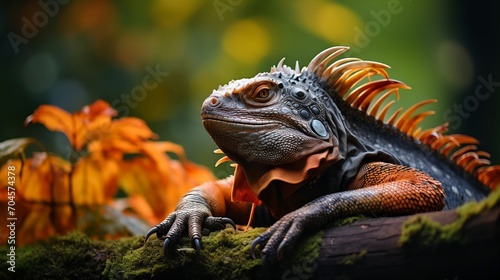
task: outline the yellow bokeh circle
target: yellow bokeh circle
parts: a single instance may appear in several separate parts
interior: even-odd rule
[[[256,63],[261,59],[268,54],[270,47],[270,37],[263,24],[257,20],[245,19],[237,22],[228,28],[228,29],[223,36],[223,48],[225,52],[235,59],[242,62],[250,64]]]

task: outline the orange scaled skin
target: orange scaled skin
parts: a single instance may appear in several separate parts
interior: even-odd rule
[[[231,191],[234,177],[230,177],[212,182],[208,182],[193,189],[203,191],[205,200],[209,201],[213,216],[227,217],[233,220],[237,224],[246,224],[249,218],[251,203],[245,202],[233,202],[231,199]]]

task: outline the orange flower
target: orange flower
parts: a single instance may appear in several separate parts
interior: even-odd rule
[[[8,166],[14,165],[19,178],[16,183],[16,204],[25,206],[19,208],[19,232],[20,242],[29,242],[58,233],[62,234],[74,229],[83,230],[92,230],[91,236],[117,237],[124,234],[122,230],[127,227],[126,214],[116,210],[110,211],[111,208],[130,211],[152,224],[157,223],[174,209],[180,197],[189,189],[208,180],[215,180],[215,176],[206,168],[187,161],[182,146],[166,141],[154,141],[157,137],[143,120],[134,117],[114,118],[118,114],[106,101],[98,100],[92,104],[84,107],[79,112],[69,113],[53,105],[42,105],[31,115],[27,117],[25,124],[40,123],[50,130],[61,132],[67,137],[74,152],[71,162],[45,151],[34,153],[32,157],[25,159],[25,151],[27,146],[34,143],[45,150],[42,145],[32,138],[23,138],[8,140],[0,143],[0,171],[5,173]],[[119,199],[119,204],[115,197],[120,188],[127,194],[128,200]],[[106,218],[95,216],[104,213],[116,215],[124,215],[124,217]],[[0,180],[0,187],[7,188],[9,183],[4,175]],[[4,191],[0,197],[0,204],[9,202]],[[167,153],[176,154],[179,160],[172,160]],[[114,226],[102,226],[103,221]],[[107,230],[113,232],[96,232],[96,230]],[[8,236],[1,235],[0,242]],[[84,216],[80,211],[88,211]]]

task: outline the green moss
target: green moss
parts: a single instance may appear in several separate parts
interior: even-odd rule
[[[318,265],[319,250],[322,244],[323,230],[313,235],[309,235],[300,240],[300,244],[295,249],[289,256],[285,256],[285,259],[280,263],[280,267],[272,268],[274,270],[271,274],[269,278],[272,279],[310,279],[313,277]]]
[[[367,217],[362,215],[357,215],[359,216],[354,216],[348,217],[334,221],[331,225],[337,227],[346,225],[354,223],[354,222],[363,220],[367,219]]]
[[[266,230],[262,228],[258,228],[245,232],[235,231],[231,229],[215,232],[203,237],[203,248],[199,253],[192,249],[189,239],[183,238],[178,245],[178,249],[173,251],[169,257],[165,258],[162,251],[162,241],[153,237],[144,246],[128,252],[121,258],[116,258],[108,261],[103,274],[110,279],[156,278],[189,279],[201,278],[206,279],[254,279],[262,276],[261,265],[261,260],[252,258],[250,252],[250,245],[253,240]],[[272,274],[278,274],[289,267],[298,263],[313,262],[318,256],[321,243],[321,235],[319,234],[304,239],[287,261],[280,264],[281,268],[275,269]]]
[[[2,279],[8,279],[14,276],[18,279],[37,279],[72,278],[97,279],[101,277],[101,273],[104,269],[106,264],[106,260],[110,258],[115,254],[122,253],[130,248],[134,241],[141,238],[125,238],[121,241],[117,242],[110,242],[94,241],[80,233],[72,233],[65,236],[51,238],[46,242],[41,242],[37,244],[24,246],[20,246],[16,248],[15,273],[6,270],[9,263],[3,262],[0,277]],[[7,247],[1,247],[0,252],[3,256],[6,253]]]
[[[417,215],[409,219],[403,224],[400,242],[403,246],[409,247],[414,246],[418,246],[421,248],[433,248],[444,245],[459,244],[467,241],[462,237],[461,230],[467,221],[472,217],[477,215],[483,211],[488,209],[500,203],[500,189],[493,192],[485,199],[479,202],[469,202],[460,207],[455,210],[458,215],[458,217],[456,221],[452,223],[443,225],[435,221],[424,215]]]
[[[356,262],[362,259],[367,254],[367,250],[362,250],[360,253],[356,254],[354,254],[344,257],[342,261],[342,264],[347,265],[352,265]]]
[[[163,242],[153,236],[144,246],[144,237],[140,236],[120,239],[112,241],[99,241],[93,240],[81,233],[73,233],[65,236],[52,238],[46,242],[16,248],[16,273],[8,272],[8,262],[3,262],[0,274],[0,279],[8,279],[12,277],[23,279],[68,279],[72,278],[85,279],[156,279],[160,278],[179,279],[254,279],[264,276],[261,267],[261,259],[253,259],[250,254],[250,244],[258,236],[265,231],[263,227],[244,232],[228,229],[218,232],[210,233],[203,237],[203,247],[200,253],[191,248],[190,240],[186,238],[181,239],[168,258],[164,257],[162,248]],[[321,244],[322,233],[302,238],[291,254],[286,255],[284,260],[274,267],[271,276],[299,272],[303,275],[311,276],[317,266],[316,262]],[[4,255],[8,253],[8,247],[0,247],[0,253]]]
[[[203,237],[203,248],[199,253],[192,249],[188,238],[181,239],[176,250],[172,250],[167,258],[163,256],[163,242],[153,237],[143,246],[127,252],[120,258],[109,259],[103,274],[110,279],[157,278],[171,277],[175,279],[180,278],[184,279],[188,278],[221,279],[249,279],[249,277],[260,264],[260,260],[254,260],[250,255],[250,244],[264,229],[256,229],[246,232],[236,232],[230,228],[219,232],[215,232]]]
[[[260,259],[252,259],[250,251],[250,245],[252,241],[265,231],[264,227],[243,233],[235,233],[232,229],[222,231],[217,234],[213,234],[214,237],[212,241],[206,243],[202,256],[204,259],[203,263],[208,275],[213,275],[213,279],[250,279],[249,275],[255,275],[258,267],[260,267]]]

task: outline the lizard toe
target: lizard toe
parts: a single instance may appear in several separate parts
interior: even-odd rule
[[[275,250],[266,250],[266,248],[265,247],[262,251],[261,263],[264,267],[267,266],[269,267],[270,266],[276,263],[278,260]]]
[[[165,238],[163,245],[163,250],[165,258],[166,257],[168,256],[168,252],[170,249],[171,239],[169,238]]]
[[[237,229],[235,224],[230,218],[224,217],[217,217],[209,216],[204,220],[203,225],[204,228],[207,228],[212,231],[225,229],[227,224],[232,225],[233,229]]]
[[[266,275],[272,274],[274,272],[272,271],[276,269],[276,262],[275,258],[272,257],[265,254],[263,254],[261,258],[261,263],[263,274]]]
[[[176,215],[177,214],[173,213],[170,215],[163,221],[149,230],[146,235],[145,239],[145,243],[148,240],[151,235],[156,234],[157,238],[162,238],[167,234],[176,218]]]

